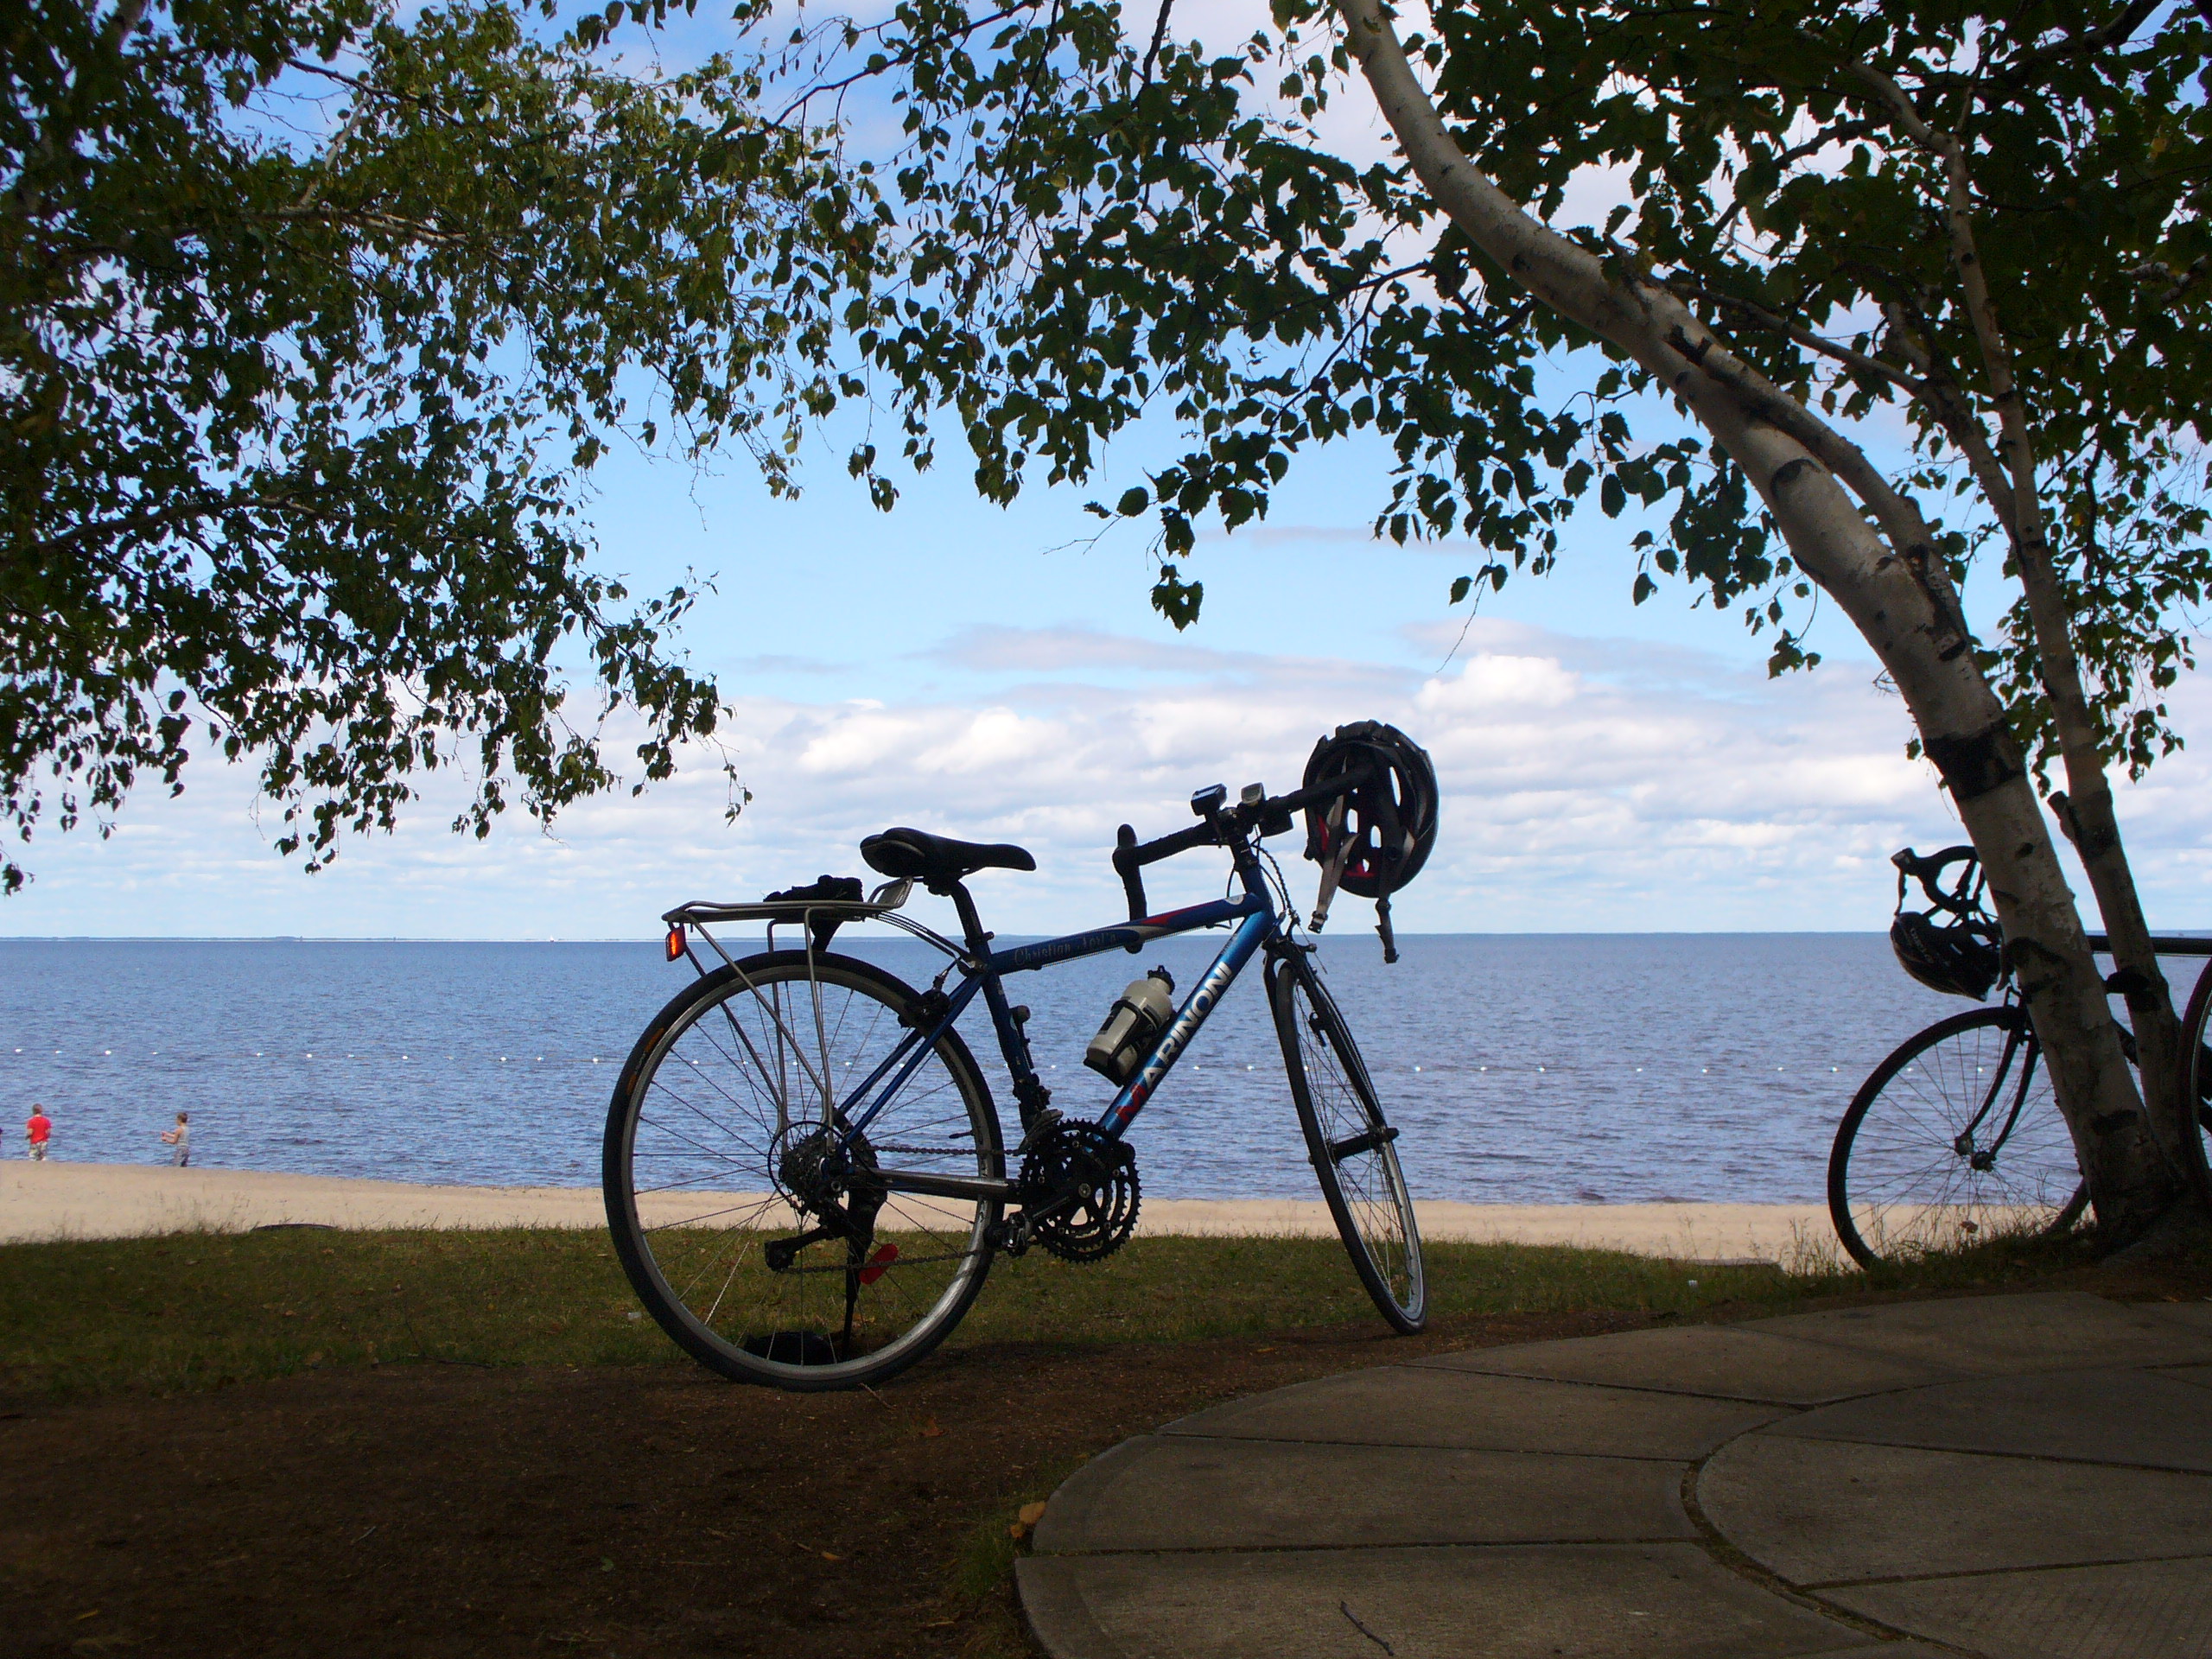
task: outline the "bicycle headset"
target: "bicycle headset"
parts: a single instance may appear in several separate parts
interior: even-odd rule
[[[1891,855],[1899,874],[1897,905],[1889,936],[1900,965],[1916,980],[1940,992],[1984,1001],[1992,988],[2005,977],[1999,925],[1983,904],[1986,880],[1971,846],[1954,846],[1923,858],[1908,847]],[[1908,881],[1917,879],[1929,902],[1926,910],[1907,909]],[[1955,879],[1945,885],[1942,873],[1955,862],[1962,866]]]

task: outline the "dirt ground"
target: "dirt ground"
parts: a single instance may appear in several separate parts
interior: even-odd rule
[[[1640,1313],[1458,1317],[1408,1341],[1370,1322],[1205,1342],[1103,1345],[979,1344],[940,1354],[879,1391],[798,1396],[728,1384],[689,1366],[503,1369],[432,1364],[322,1371],[176,1395],[0,1395],[0,1655],[406,1656],[575,1654],[632,1659],[753,1654],[822,1659],[1017,1659],[1030,1653],[1010,1586],[1008,1525],[1090,1455],[1212,1402],[1342,1371],[1463,1348],[1633,1329],[1654,1321]],[[2212,1260],[2150,1269],[2075,1268],[1987,1290],[2070,1289],[2137,1301],[2212,1299]],[[1806,1306],[1912,1297],[1898,1290],[1812,1300]],[[1722,1320],[1771,1310],[1719,1306],[1702,1313]]]
[[[780,1659],[1027,1653],[998,1548],[1023,1501],[1045,1496],[1084,1457],[1211,1402],[1323,1375],[1467,1346],[1592,1333],[1645,1324],[1638,1314],[1597,1313],[1458,1319],[1409,1341],[1365,1325],[1196,1344],[970,1347],[939,1356],[880,1391],[804,1396],[731,1385],[687,1368],[511,1370],[414,1365],[319,1373],[183,1395],[0,1400],[0,1655],[457,1656],[585,1653],[628,1659],[774,1653]]]

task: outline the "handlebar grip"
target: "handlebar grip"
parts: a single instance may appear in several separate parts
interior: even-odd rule
[[[1372,776],[1372,768],[1357,767],[1319,784],[1295,791],[1263,803],[1263,806],[1292,814],[1303,810],[1308,806],[1343,795],[1364,785]]]
[[[1153,863],[1197,848],[1220,844],[1220,838],[1212,823],[1199,823],[1185,830],[1129,849],[1128,855],[1132,867]]]
[[[1136,855],[1140,850],[1132,825],[1124,823],[1116,830],[1116,848],[1112,858],[1114,867],[1122,878],[1132,921],[1143,920],[1148,912],[1141,871],[1141,860]]]
[[[1891,855],[1891,861],[1901,872],[1910,877],[1924,880],[1938,876],[1952,863],[1979,857],[1972,845],[1955,845],[1928,855],[1917,855],[1910,846]]]

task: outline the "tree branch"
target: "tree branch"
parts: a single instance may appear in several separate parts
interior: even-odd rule
[[[1170,22],[1173,0],[1160,0],[1154,29],[1149,47],[1141,63],[1141,81],[1148,86],[1156,60],[1164,44]]]
[[[911,40],[896,50],[886,54],[887,61],[879,67],[863,67],[837,79],[808,86],[772,118],[769,124],[782,129],[815,98],[829,93],[842,92],[859,83],[907,64],[919,48]],[[1037,9],[1039,0],[1026,0],[980,17],[969,19],[962,28],[947,33],[927,43],[938,47],[967,38],[978,31]]]
[[[1997,80],[2000,85],[2017,86],[2044,64],[2069,57],[2090,54],[2125,42],[2143,23],[2158,12],[2164,0],[2132,0],[2104,24],[2053,46],[2028,51]]]
[[[1892,384],[1916,398],[1927,391],[1921,380],[1874,357],[1836,343],[1753,302],[1705,288],[1693,279],[1680,276],[1668,279],[1665,285],[1676,295],[1735,311],[1771,331],[1781,333],[1802,346],[1849,368]]]
[[[1885,302],[1883,308],[1898,348],[1920,364],[1926,389],[1926,403],[1947,435],[1964,457],[2010,541],[2016,538],[2016,517],[2008,482],[1980,419],[1964,391],[1948,368],[1936,359],[1927,321],[1902,301]]]

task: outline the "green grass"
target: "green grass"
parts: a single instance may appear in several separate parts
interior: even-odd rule
[[[603,1235],[588,1230],[212,1233],[0,1246],[0,1388],[75,1392],[198,1389],[327,1366],[435,1363],[501,1366],[689,1364],[639,1308]],[[1092,1267],[1075,1267],[1039,1253],[999,1262],[955,1344],[1035,1340],[1081,1344],[1190,1340],[1375,1319],[1336,1242],[1324,1239],[1151,1238]],[[2024,1278],[2081,1260],[2081,1246],[2002,1245],[1870,1277],[1815,1259],[1800,1269],[1700,1267],[1593,1249],[1434,1243],[1426,1250],[1433,1315],[1611,1310],[1695,1317],[1715,1308],[1749,1316],[1847,1290],[1943,1290]]]

